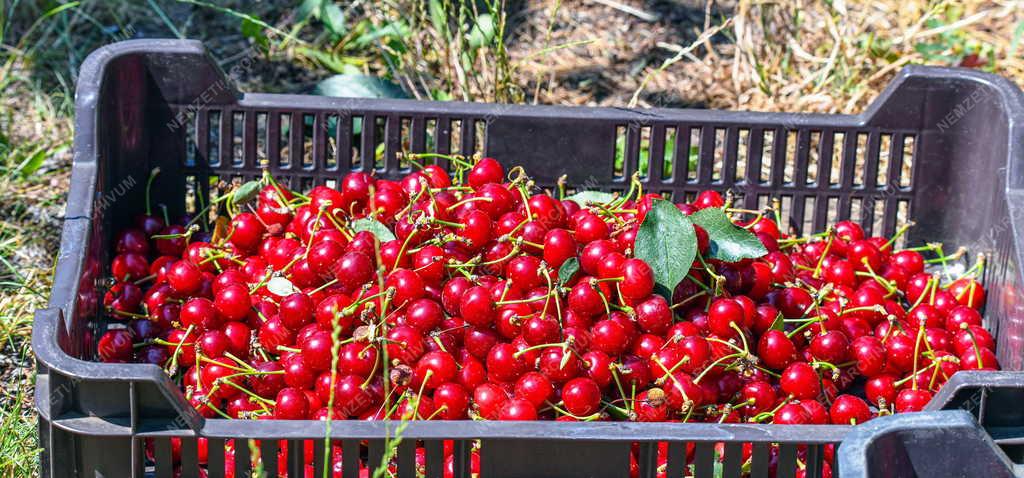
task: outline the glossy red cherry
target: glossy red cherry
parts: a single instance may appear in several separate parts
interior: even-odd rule
[[[915,251],[904,250],[895,253],[891,256],[890,263],[903,269],[911,276],[923,272],[925,264],[923,256],[919,253]]]
[[[508,277],[514,286],[522,290],[528,290],[540,286],[546,282],[540,270],[541,266],[541,260],[533,256],[525,255],[514,258],[508,263],[507,272]]]
[[[706,190],[699,193],[693,203],[693,206],[699,210],[709,208],[718,208],[725,205],[725,201],[719,193],[715,191]]]
[[[976,350],[972,348],[964,351],[959,357],[960,362],[959,367],[964,370],[999,370],[999,365],[998,360],[994,352],[987,348],[982,347]]]
[[[591,415],[599,410],[601,397],[601,392],[596,382],[589,378],[581,377],[570,380],[562,388],[562,398],[564,406],[568,412],[578,417],[583,417]]]
[[[503,180],[505,172],[503,167],[497,160],[488,157],[480,160],[470,171],[467,177],[470,186],[474,188],[479,188],[485,184],[492,183],[497,183]]]
[[[614,242],[607,240],[598,240],[585,245],[579,255],[580,267],[587,274],[595,276],[599,274],[600,265],[604,257],[613,252],[620,252]]]
[[[931,393],[925,390],[917,389],[903,389],[897,394],[895,402],[895,410],[900,413],[907,412],[922,411],[932,397]]]
[[[394,289],[393,301],[396,306],[400,307],[412,301],[422,298],[425,294],[425,285],[423,281],[416,272],[406,269],[396,269],[389,274],[385,281],[385,287]]]
[[[434,390],[443,383],[451,381],[456,377],[458,365],[453,357],[449,353],[442,351],[433,351],[427,353],[420,358],[413,370],[412,386],[418,389],[422,386],[424,390]]]
[[[884,371],[886,362],[886,350],[883,344],[878,338],[871,336],[862,336],[854,340],[850,345],[851,358],[857,362],[855,366],[859,373],[867,377],[873,377],[878,375]]]
[[[459,309],[463,319],[468,323],[478,327],[489,327],[493,322],[496,315],[496,308],[494,302],[491,297],[489,289],[483,286],[475,286],[466,290],[461,297]]]
[[[437,417],[443,420],[453,420],[464,419],[466,416],[470,400],[469,394],[463,386],[456,383],[450,382],[439,385],[435,390],[433,396],[434,405],[437,407],[438,412]]]
[[[533,404],[526,400],[518,399],[514,398],[505,402],[499,413],[499,420],[521,421],[538,420],[537,411]]]
[[[672,325],[673,315],[672,311],[667,301],[662,297],[658,295],[654,295],[649,298],[635,307],[636,320],[641,330],[647,333],[659,335],[664,335]]]
[[[498,380],[505,382],[513,382],[526,371],[526,366],[523,362],[517,355],[517,350],[512,344],[502,343],[494,346],[488,353],[486,359],[486,366],[489,372]]]
[[[484,212],[480,210],[473,210],[466,214],[460,221],[461,228],[458,234],[464,240],[463,244],[469,251],[480,251],[492,238],[492,222],[489,216]]]
[[[149,272],[149,263],[142,254],[131,252],[116,255],[110,265],[111,271],[111,275],[118,281],[124,282],[131,281],[133,282],[147,276]]]
[[[313,321],[313,302],[308,295],[300,292],[296,292],[287,296],[281,300],[279,307],[279,314],[282,324],[291,329],[297,330]]]
[[[523,322],[521,332],[526,342],[530,345],[537,345],[554,342],[558,339],[561,332],[561,326],[555,317],[549,314],[534,314]]]
[[[847,220],[836,223],[834,229],[837,237],[847,242],[858,241],[864,239],[865,235],[863,229],[860,225],[852,221]]]
[[[870,420],[872,414],[867,404],[861,399],[852,395],[844,394],[836,398],[833,402],[829,411],[831,422],[835,424],[848,424],[855,425]]]
[[[610,355],[617,355],[623,352],[629,344],[628,342],[629,338],[627,330],[619,323],[613,320],[603,320],[594,324],[591,330],[592,344],[592,348]]]
[[[797,362],[791,364],[784,370],[780,379],[780,386],[781,390],[801,400],[817,398],[821,391],[821,380],[819,376],[812,366],[805,362]]]
[[[606,305],[611,297],[611,291],[607,282],[598,282],[593,278],[585,276],[578,281],[576,285],[572,287],[569,294],[568,301],[568,306],[575,312],[585,316],[592,317],[604,311],[607,311]]]
[[[184,303],[181,308],[179,319],[183,326],[187,327],[192,326],[199,330],[205,330],[219,328],[221,322],[218,317],[218,314],[213,302],[204,298],[193,298]]]
[[[369,344],[357,342],[352,342],[342,346],[339,353],[338,363],[339,369],[342,373],[349,375],[368,376],[375,368],[380,360],[379,355],[378,348]]]
[[[619,290],[623,297],[630,299],[642,299],[648,296],[652,293],[654,286],[654,275],[653,270],[644,260],[632,258],[624,261],[622,265],[623,278],[619,285]]]
[[[547,264],[556,269],[561,267],[567,259],[577,256],[577,242],[568,231],[561,229],[551,229],[545,234],[544,238],[543,259]]]
[[[978,310],[985,304],[985,289],[976,280],[969,278],[964,278],[956,281],[951,284],[948,289],[955,299],[961,305],[969,307]]]
[[[810,344],[809,350],[816,359],[834,364],[839,364],[845,362],[849,354],[850,343],[846,335],[840,331],[834,330],[815,335]]]
[[[352,251],[346,253],[334,264],[333,269],[334,277],[348,290],[354,290],[366,283],[373,277],[373,260],[368,256],[361,252]]]
[[[736,334],[736,329],[744,324],[744,310],[742,306],[734,300],[726,298],[722,298],[714,301],[708,311],[708,324],[712,332],[719,336],[730,337]]]
[[[781,425],[800,425],[810,423],[811,418],[805,408],[798,403],[787,403],[776,410],[773,415],[773,423]]]
[[[588,243],[596,240],[607,239],[610,230],[607,223],[597,215],[586,210],[585,212],[575,223],[574,233],[577,240],[583,243]]]
[[[220,290],[215,297],[214,304],[218,314],[226,320],[236,321],[244,319],[248,315],[251,305],[250,297],[248,288],[243,285],[236,284],[230,285]]]
[[[275,402],[274,411],[275,418],[282,419],[305,419],[309,413],[309,404],[305,394],[299,390],[292,388],[285,388],[278,392]]]
[[[553,382],[559,383],[563,383],[581,374],[582,364],[574,352],[558,347],[547,347],[541,354],[538,360],[538,370]]]
[[[637,421],[642,422],[659,422],[664,421],[668,418],[669,410],[665,392],[661,389],[656,387],[641,391],[632,402],[633,413]]]
[[[133,352],[133,341],[130,331],[123,329],[109,330],[101,336],[97,346],[97,354],[102,362],[126,362],[131,359]]]
[[[783,332],[776,330],[769,330],[764,333],[759,340],[757,354],[764,363],[770,368],[778,370],[782,370],[792,363],[797,359],[797,350],[794,344]]]
[[[514,397],[520,399],[527,401],[537,408],[541,407],[550,399],[554,392],[553,386],[550,380],[543,374],[536,372],[528,372],[520,377],[516,382],[514,390]]]
[[[388,341],[386,347],[389,358],[410,365],[415,364],[418,359],[426,352],[423,335],[416,329],[410,326],[403,325],[392,328],[387,334]]]
[[[814,400],[800,400],[799,405],[803,407],[807,412],[809,417],[809,424],[819,425],[828,424],[830,420],[828,409],[818,401]]]
[[[475,388],[473,394],[473,402],[480,415],[484,418],[493,420],[498,418],[501,409],[509,399],[508,395],[503,388],[493,383],[484,383]]]

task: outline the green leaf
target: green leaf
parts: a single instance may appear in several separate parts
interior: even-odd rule
[[[318,49],[298,46],[294,49],[299,55],[304,56],[321,64],[326,68],[336,73],[347,74],[359,73],[362,71],[354,64],[360,61],[356,58],[346,56],[329,51],[323,51]]]
[[[306,20],[312,16],[316,17],[319,13],[323,3],[328,0],[303,0],[297,9],[295,15],[295,21],[300,22]]]
[[[653,270],[656,284],[655,291],[670,300],[675,287],[685,278],[696,256],[697,250],[697,239],[691,220],[670,202],[665,200],[655,200],[637,232],[634,247],[634,256],[647,262]]]
[[[495,35],[495,27],[493,19],[490,14],[485,13],[478,16],[474,25],[468,34],[467,41],[470,46],[474,49],[478,49],[491,43]]]
[[[431,99],[435,101],[450,101],[454,98],[452,96],[449,92],[439,89],[431,89]],[[428,139],[432,139],[432,136],[428,136]]]
[[[258,180],[254,180],[244,183],[232,192],[231,201],[234,204],[241,204],[250,200],[256,196],[260,190],[262,185],[262,182]]]
[[[724,211],[719,208],[708,208],[696,212],[690,217],[694,224],[701,226],[708,234],[710,241],[709,257],[727,262],[736,262],[743,259],[751,259],[764,256],[767,252],[760,240],[752,233],[732,223]]]
[[[68,148],[68,144],[66,143],[51,149],[45,146],[40,146],[30,153],[16,168],[19,174],[26,176],[30,176],[40,169],[44,163],[47,157],[56,155]]]
[[[356,232],[365,231],[369,231],[382,243],[397,239],[389,228],[373,218],[364,218],[355,220],[351,224],[352,230]]]
[[[398,85],[376,76],[360,74],[337,74],[323,80],[314,87],[313,94],[322,96],[339,97],[380,98],[408,98],[408,96]]]
[[[1014,31],[1007,56],[1011,58],[1014,57],[1019,46],[1022,38],[1024,38],[1024,19],[1018,23]]]
[[[262,26],[248,18],[243,18],[241,26],[241,32],[244,37],[251,39],[261,48],[265,49],[269,47],[269,40],[265,32],[265,30]]]
[[[386,39],[392,37],[399,39],[404,38],[409,35],[409,29],[402,21],[394,21],[386,24],[378,28],[370,24],[367,32],[354,39],[352,43],[352,47],[359,48],[366,47],[380,39]]]
[[[336,36],[343,36],[347,31],[347,27],[345,21],[345,16],[343,11],[337,4],[331,3],[325,3],[322,7],[320,17],[325,26]]]
[[[431,22],[436,31],[441,33],[442,38],[448,38],[448,15],[446,10],[440,0],[429,0],[428,5],[428,9]]]
[[[16,170],[23,176],[30,176],[41,167],[46,157],[47,150],[43,147],[39,147],[30,154],[17,166]]]
[[[560,286],[565,287],[569,282],[578,272],[580,267],[578,258],[574,257],[571,257],[564,262],[559,269],[558,274]]]
[[[584,191],[566,197],[565,199],[574,201],[582,206],[590,204],[608,204],[615,199],[615,194],[599,191]]]
[[[770,327],[771,330],[784,331],[785,322],[784,321],[784,316],[780,313],[778,313],[777,316],[773,322]]]

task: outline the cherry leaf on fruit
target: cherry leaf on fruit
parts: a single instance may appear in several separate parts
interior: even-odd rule
[[[232,204],[242,204],[254,198],[258,193],[262,184],[260,180],[252,180],[241,185],[232,192],[231,199]]]
[[[747,230],[732,223],[722,208],[708,208],[696,212],[690,216],[693,223],[701,227],[707,232],[710,242],[709,257],[726,262],[735,262],[745,259],[752,259],[764,256],[767,251],[757,236]]]
[[[565,287],[577,273],[579,270],[579,262],[577,257],[569,257],[560,267],[558,271],[559,285]]]
[[[373,218],[363,218],[355,220],[351,224],[353,232],[367,231],[371,233],[382,243],[394,240],[396,239],[395,235],[385,225]]]
[[[655,281],[655,291],[670,301],[675,288],[686,276],[693,262],[697,252],[697,239],[691,220],[670,202],[663,200],[655,200],[637,232],[634,244],[634,257],[644,260],[653,269]]]
[[[582,206],[585,206],[589,204],[609,204],[616,198],[614,194],[600,191],[583,191],[566,197],[565,199],[574,201]]]
[[[770,327],[771,330],[784,331],[785,321],[784,323],[784,318],[783,314],[779,313],[778,312],[777,316],[773,322]]]

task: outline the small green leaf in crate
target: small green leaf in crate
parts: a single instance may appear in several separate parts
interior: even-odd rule
[[[696,212],[689,217],[693,223],[701,227],[707,232],[710,242],[709,257],[727,262],[736,262],[743,259],[752,259],[764,256],[767,252],[760,240],[752,233],[732,223],[724,211],[719,208],[708,208]]]
[[[232,192],[231,200],[232,204],[242,204],[250,200],[255,197],[261,188],[262,182],[258,180],[253,180],[245,183],[240,186]]]
[[[575,257],[571,257],[564,262],[559,269],[558,273],[559,283],[560,286],[565,287],[569,282],[577,273],[579,270],[579,260]]]
[[[634,245],[634,257],[642,259],[650,265],[653,270],[656,284],[655,291],[670,300],[675,287],[685,278],[696,256],[697,250],[697,239],[691,220],[672,203],[665,200],[655,200],[638,230]]]
[[[369,231],[381,242],[386,242],[397,239],[393,234],[385,225],[374,219],[370,218],[362,218],[354,221],[350,224],[354,232]]]

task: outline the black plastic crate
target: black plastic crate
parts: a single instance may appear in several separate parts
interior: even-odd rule
[[[74,165],[55,283],[49,308],[37,312],[32,342],[40,364],[36,392],[45,476],[173,476],[172,439],[181,439],[180,476],[198,476],[197,437],[209,439],[208,477],[222,477],[225,444],[260,438],[264,469],[273,477],[280,442],[289,451],[285,466],[292,477],[304,474],[300,452],[309,441],[321,467],[326,429],[324,422],[203,420],[159,367],[141,364],[102,364],[91,361],[99,299],[113,232],[130,221],[143,201],[145,179],[154,166],[162,170],[154,201],[166,203],[178,214],[187,212],[188,198],[208,197],[211,176],[226,180],[257,178],[263,161],[274,175],[299,189],[334,182],[355,167],[389,178],[404,173],[399,151],[482,152],[530,171],[541,186],[552,186],[563,173],[576,188],[624,190],[632,173],[640,169],[645,189],[681,197],[703,189],[732,190],[742,206],[755,209],[778,196],[792,228],[807,233],[840,218],[859,219],[868,231],[893,233],[899,219],[915,219],[908,242],[941,241],[988,255],[984,281],[989,290],[985,321],[997,340],[997,355],[1006,373],[958,373],[930,404],[930,409],[967,408],[1015,460],[1021,462],[1017,426],[1023,425],[1024,371],[1024,307],[1021,295],[1021,225],[1024,191],[1024,100],[1018,88],[1002,78],[969,70],[907,67],[862,115],[783,114],[702,110],[589,108],[334,98],[297,95],[241,94],[197,41],[143,40],[112,44],[93,53],[82,66],[77,90]],[[427,476],[442,476],[444,441],[454,440],[454,476],[469,476],[471,446],[478,439],[482,476],[629,476],[631,446],[638,446],[638,476],[657,477],[660,453],[673,477],[688,469],[687,448],[692,445],[691,474],[739,476],[747,447],[753,475],[792,476],[803,466],[808,476],[820,476],[827,445],[839,444],[852,430],[862,438],[866,426],[780,426],[751,424],[418,422],[409,424],[398,452],[398,476],[415,476],[415,447],[424,448]],[[397,422],[334,422],[329,436],[341,440],[345,456],[363,453],[376,465]],[[941,460],[904,460],[887,471],[943,475]],[[237,446],[234,457],[238,471],[250,468],[249,447]],[[1003,450],[992,449],[991,467],[1007,467]],[[357,476],[356,460],[345,461],[345,477]],[[853,466],[847,473],[869,473],[868,468]],[[147,458],[146,445],[152,445],[155,461]]]
[[[1002,452],[993,439],[976,421],[975,417],[964,411],[943,411],[896,415],[878,418],[854,428],[844,439],[840,452],[837,456],[843,476],[888,477],[920,476],[937,477],[954,477],[983,476],[991,478],[1009,478],[1020,474],[1017,466]]]

